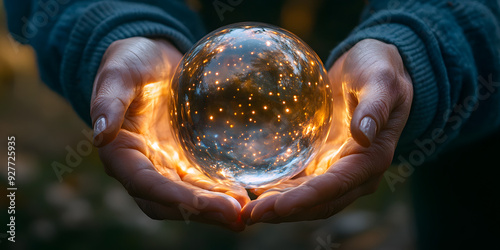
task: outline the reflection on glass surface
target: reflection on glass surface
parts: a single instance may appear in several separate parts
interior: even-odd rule
[[[210,177],[217,180],[235,182],[247,188],[253,188],[276,183],[289,178],[303,170],[327,138],[331,123],[332,98],[329,89],[327,74],[318,56],[306,44],[293,34],[280,28],[260,23],[240,23],[221,28],[211,33],[198,42],[182,59],[173,78],[170,92],[169,109],[174,135],[190,161]]]

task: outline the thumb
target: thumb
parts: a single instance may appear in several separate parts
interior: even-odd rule
[[[351,135],[360,145],[367,147],[371,145],[381,130],[384,129],[393,111],[398,107],[404,107],[409,109],[409,105],[401,105],[411,103],[411,81],[409,76],[404,67],[403,62],[398,50],[395,46],[371,39],[367,39],[358,43],[349,51],[342,68],[344,79],[348,84],[348,91],[347,100],[354,109],[352,112],[352,118],[350,124]],[[404,126],[407,116],[398,114],[403,112],[396,112],[395,117]],[[396,131],[400,129],[399,126]]]
[[[99,72],[95,82],[90,114],[93,122],[94,138],[94,145],[98,147],[104,146],[113,140],[117,135],[124,121],[125,115],[136,94],[134,83],[128,69],[122,68],[118,68],[105,64]]]
[[[353,112],[350,127],[352,136],[356,141],[356,142],[365,147],[369,147],[376,137],[379,131],[384,127],[388,120],[394,106],[398,93],[394,93],[394,89],[396,78],[394,73],[389,70],[384,70],[377,73],[381,77],[375,77],[368,80],[358,94],[358,103]]]

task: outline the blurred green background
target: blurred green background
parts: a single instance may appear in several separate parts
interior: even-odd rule
[[[64,163],[69,150],[74,150],[89,142],[82,132],[92,131],[77,116],[65,100],[48,89],[39,79],[32,48],[18,44],[8,34],[5,22],[5,15],[2,4],[0,15],[0,129],[2,136],[0,161],[6,164],[7,136],[16,136],[16,232],[16,243],[9,243],[6,238],[8,220],[6,191],[7,183],[7,166],[3,163],[1,172],[0,245],[1,249],[108,249],[112,248],[141,249],[321,249],[414,249],[415,240],[413,216],[408,196],[407,184],[397,186],[395,192],[391,192],[384,180],[375,194],[360,199],[340,213],[326,220],[274,225],[259,224],[249,227],[242,233],[234,233],[217,227],[182,221],[153,221],[143,214],[119,183],[105,174],[95,149],[59,181],[52,167],[53,162]],[[297,34],[315,49],[324,61],[329,51],[345,37],[358,21],[363,1],[296,1],[292,0],[274,1],[262,5],[265,1],[244,1],[231,11],[224,13],[224,19],[220,20],[212,5],[204,5],[195,0],[189,3],[203,14],[208,30],[222,25],[240,21],[260,21],[277,24]],[[266,15],[267,11],[275,14]]]

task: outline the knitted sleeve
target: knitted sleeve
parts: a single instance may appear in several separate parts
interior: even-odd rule
[[[498,1],[429,1],[421,0],[399,1],[385,1],[370,1],[363,14],[361,24],[338,46],[333,50],[326,64],[328,68],[345,52],[361,40],[369,38],[376,39],[396,46],[400,53],[413,82],[414,96],[409,118],[398,144],[394,160],[413,159],[419,163],[436,155],[440,150],[462,145],[497,131],[500,126],[500,96],[499,92],[500,82],[500,9]]]
[[[20,0],[16,1],[4,1],[7,13],[9,31],[15,39],[22,43],[31,45],[35,51],[42,81],[69,101],[75,110],[87,124],[91,124],[89,111],[93,82],[102,57],[108,46],[114,41],[136,36],[155,37],[162,37],[169,40],[182,52],[186,52],[203,33],[201,22],[195,13],[189,10],[182,0],[150,0],[133,2],[127,1],[106,1],[84,0],[77,1],[63,0]]]

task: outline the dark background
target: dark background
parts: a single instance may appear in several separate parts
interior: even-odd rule
[[[69,151],[90,143],[81,131],[91,131],[77,116],[64,99],[49,90],[39,79],[32,49],[18,44],[8,35],[5,23],[5,14],[2,7],[0,14],[0,132],[0,160],[2,168],[0,172],[0,246],[12,249],[158,249],[365,249],[414,249],[414,224],[408,196],[407,183],[398,185],[392,193],[387,183],[382,180],[378,192],[360,199],[340,213],[326,220],[272,225],[261,224],[249,227],[243,233],[235,233],[219,228],[193,222],[153,221],[143,214],[119,183],[105,174],[95,149],[81,159],[81,163],[76,166],[59,181],[52,167],[55,161],[64,164]],[[190,5],[201,12],[209,31],[222,25],[243,21],[258,21],[275,24],[291,31],[303,39],[325,60],[330,50],[341,41],[358,22],[363,1],[329,1],[323,0],[301,1],[287,0],[277,1],[245,0],[223,14],[223,21],[219,18],[211,1],[190,0]],[[5,238],[8,202],[6,198],[7,176],[6,170],[7,138],[10,134],[16,136],[16,229],[16,243],[11,243]]]

